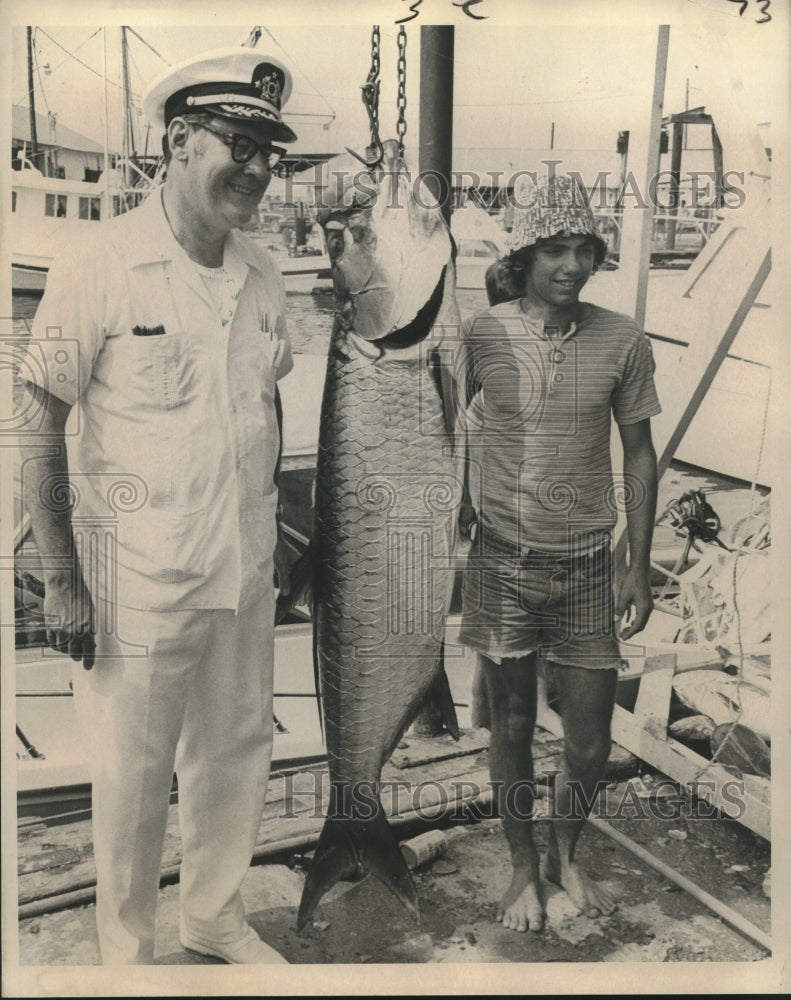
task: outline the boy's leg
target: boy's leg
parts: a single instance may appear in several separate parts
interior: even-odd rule
[[[539,892],[539,863],[532,832],[533,782],[532,742],[536,708],[536,656],[531,654],[520,658],[507,658],[498,664],[479,654],[479,695],[485,698],[490,732],[489,757],[490,774],[510,851],[513,871],[511,884],[498,907],[497,920],[510,929],[538,931],[543,928],[544,912]]]
[[[548,879],[562,885],[576,906],[589,917],[612,913],[616,908],[616,901],[606,889],[592,881],[574,857],[576,844],[602,778],[611,749],[610,727],[617,681],[617,669],[599,669],[565,666],[553,663],[551,667],[558,696],[564,731],[564,768],[556,778],[554,798],[554,818],[551,824],[546,873]]]

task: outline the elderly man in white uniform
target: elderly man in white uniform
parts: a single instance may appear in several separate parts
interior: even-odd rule
[[[256,211],[281,151],[273,143],[297,138],[280,115],[291,88],[290,71],[275,59],[242,46],[202,56],[171,69],[150,87],[142,103],[149,118],[166,132],[167,181],[138,208],[97,227],[90,240],[65,247],[49,274],[21,375],[26,380],[29,434],[23,435],[24,493],[45,570],[48,642],[76,660],[74,691],[81,725],[89,742],[97,884],[97,925],[104,964],[151,964],[161,858],[174,770],[177,775],[183,855],[181,870],[181,939],[184,947],[234,963],[285,962],[246,922],[239,888],[249,866],[262,813],[271,757],[275,565],[279,565],[276,470],[280,447],[278,380],[292,368],[283,283],[275,262],[239,230]]]

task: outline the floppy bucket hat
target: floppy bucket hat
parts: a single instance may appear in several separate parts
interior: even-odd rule
[[[507,253],[513,253],[532,246],[542,239],[586,235],[596,237],[604,247],[605,243],[600,234],[584,188],[575,177],[563,174],[550,174],[534,178],[528,174],[521,176],[515,185],[513,197],[515,206],[511,232],[506,241]]]

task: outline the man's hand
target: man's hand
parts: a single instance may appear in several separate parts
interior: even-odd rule
[[[626,640],[643,630],[651,614],[653,607],[653,597],[647,572],[639,572],[630,568],[626,573],[620,586],[615,609],[618,619],[623,622],[625,615],[627,620],[621,625],[620,638]]]
[[[95,630],[92,601],[89,593],[82,580],[75,586],[72,580],[49,579],[45,586],[44,610],[47,642],[52,649],[67,654],[75,661],[82,661],[85,670],[93,669],[95,660]]]

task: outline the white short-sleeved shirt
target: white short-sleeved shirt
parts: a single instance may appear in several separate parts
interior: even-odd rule
[[[274,385],[293,365],[285,317],[285,289],[275,262],[236,229],[226,239],[222,271],[212,276],[192,262],[173,235],[163,211],[160,192],[155,192],[138,208],[99,227],[90,240],[66,248],[49,272],[46,290],[35,317],[30,345],[19,374],[73,406],[67,425],[69,467],[74,499],[73,525],[90,591],[126,606],[145,609],[246,608],[272,582],[270,561],[276,538],[274,473],[279,447]]]
[[[649,340],[632,318],[586,303],[581,320],[564,335],[527,320],[518,300],[501,304],[475,316],[464,333],[466,376],[474,396],[467,412],[467,435],[483,525],[517,545],[542,551],[566,552],[604,542],[617,520],[621,491],[614,491],[610,447],[612,418],[619,424],[636,423],[661,412],[653,377],[654,364]],[[640,491],[640,484],[626,484],[625,492]]]

